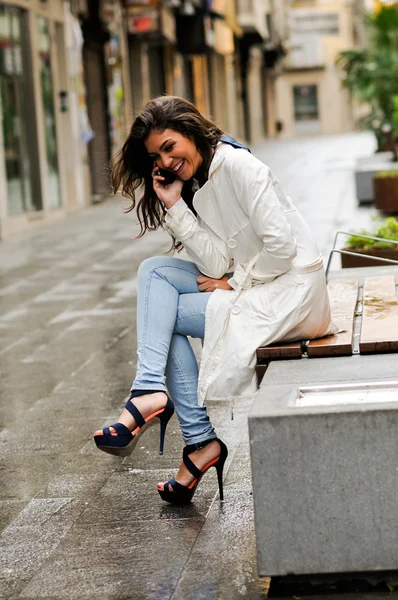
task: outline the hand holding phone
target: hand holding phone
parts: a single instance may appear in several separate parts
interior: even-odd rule
[[[174,182],[177,178],[177,176],[171,172],[163,169],[158,168],[157,175],[164,177],[164,180],[159,182],[162,186],[167,186]]]
[[[158,198],[163,204],[166,209],[170,208],[180,199],[184,182],[176,176],[173,172],[154,166],[152,173],[154,190]]]

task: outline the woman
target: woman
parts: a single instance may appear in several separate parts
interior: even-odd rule
[[[161,453],[167,423],[175,406],[185,444],[182,463],[175,479],[158,484],[158,491],[164,500],[174,503],[185,503],[190,501],[203,474],[213,465],[217,470],[222,500],[222,473],[228,449],[216,436],[204,404],[209,399],[233,400],[254,394],[258,386],[255,372],[256,350],[260,345],[281,341],[315,338],[336,332],[331,320],[322,259],[305,222],[279,185],[269,168],[198,112],[194,105],[181,98],[165,96],[150,101],[135,121],[113,169],[113,187],[132,199],[134,209],[136,188],[143,186],[143,195],[136,205],[142,233],[162,226],[172,235],[175,249],[184,247],[192,262],[165,256],[147,259],[139,268],[137,317],[138,361],[130,398],[117,424],[95,433],[96,444],[101,450],[121,455],[131,452],[143,431],[158,419],[161,424]],[[204,339],[200,372],[187,336]],[[171,184],[158,170],[175,179]],[[166,387],[173,401],[167,396]]]

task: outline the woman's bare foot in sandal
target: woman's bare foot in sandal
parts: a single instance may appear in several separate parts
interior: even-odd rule
[[[195,444],[185,446],[183,453],[183,464],[181,465],[176,479],[172,479],[158,484],[158,492],[162,500],[176,505],[189,504],[192,500],[198,486],[202,478],[208,470],[212,467],[216,469],[219,488],[219,493],[220,501],[224,499],[223,492],[223,471],[228,455],[228,450],[225,444],[218,438],[210,440],[206,440],[200,444],[203,446],[198,451]]]
[[[140,412],[144,418],[165,407],[167,400],[167,395],[163,392],[157,392],[157,393],[140,396],[133,398],[132,401],[135,406]],[[129,411],[125,408],[122,412],[117,422],[124,425],[132,432],[136,429],[138,425]],[[113,426],[110,426],[109,429],[112,436],[116,436],[118,435]],[[103,429],[95,431],[94,436],[99,436],[103,435]]]
[[[204,467],[220,456],[221,447],[217,439],[213,441],[200,450],[196,450],[189,454],[189,458],[201,472],[204,468]],[[182,461],[175,479],[180,484],[187,487],[194,481],[194,478]],[[166,482],[158,482],[157,487],[158,491],[163,491]],[[175,490],[170,486],[171,491]]]
[[[174,407],[172,402],[164,392],[154,392],[156,393],[137,396],[132,399],[127,401],[126,406],[121,415],[118,422],[101,430],[97,430],[94,434],[94,440],[98,448],[103,451],[118,456],[128,456],[134,449],[140,436],[144,433],[145,430],[156,422],[160,422],[160,446],[159,453],[163,454],[165,432],[168,423],[174,412]]]

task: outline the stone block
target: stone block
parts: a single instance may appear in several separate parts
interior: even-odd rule
[[[291,377],[292,360],[271,364],[270,386],[267,374],[249,416],[249,426],[258,564],[259,574],[273,576],[395,570],[398,566],[398,521],[397,517],[398,471],[396,457],[398,453],[398,384],[391,379],[381,385],[370,378],[376,373],[380,357],[358,357],[351,358],[302,360],[307,368]],[[367,378],[357,377],[362,370],[357,368],[362,359],[366,358]],[[356,377],[347,377],[349,362]],[[290,381],[289,385],[276,385],[276,381]],[[347,367],[342,377],[338,365]],[[346,383],[354,380],[348,394]],[[315,380],[318,391],[312,385]]]

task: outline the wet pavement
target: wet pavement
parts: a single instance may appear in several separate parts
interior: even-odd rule
[[[170,240],[164,232],[152,233],[134,241],[139,229],[132,214],[122,214],[123,199],[115,198],[68,218],[0,242],[0,598],[176,600],[266,598],[270,581],[257,576],[247,421],[251,401],[240,404],[230,421],[230,406],[220,403],[208,406],[216,431],[229,447],[224,503],[219,503],[215,473],[206,473],[190,506],[174,508],[162,502],[156,491],[156,481],[167,479],[179,466],[183,444],[175,416],[168,429],[164,456],[158,456],[158,429],[150,428],[130,458],[121,459],[99,452],[91,440],[93,430],[116,421],[134,375],[136,343],[135,337],[136,271],[143,258],[168,251]],[[324,254],[328,255],[336,228],[368,226],[373,209],[356,206],[353,176],[354,157],[370,153],[375,143],[367,133],[292,141],[270,141],[252,150],[273,168],[280,181],[308,221]]]

